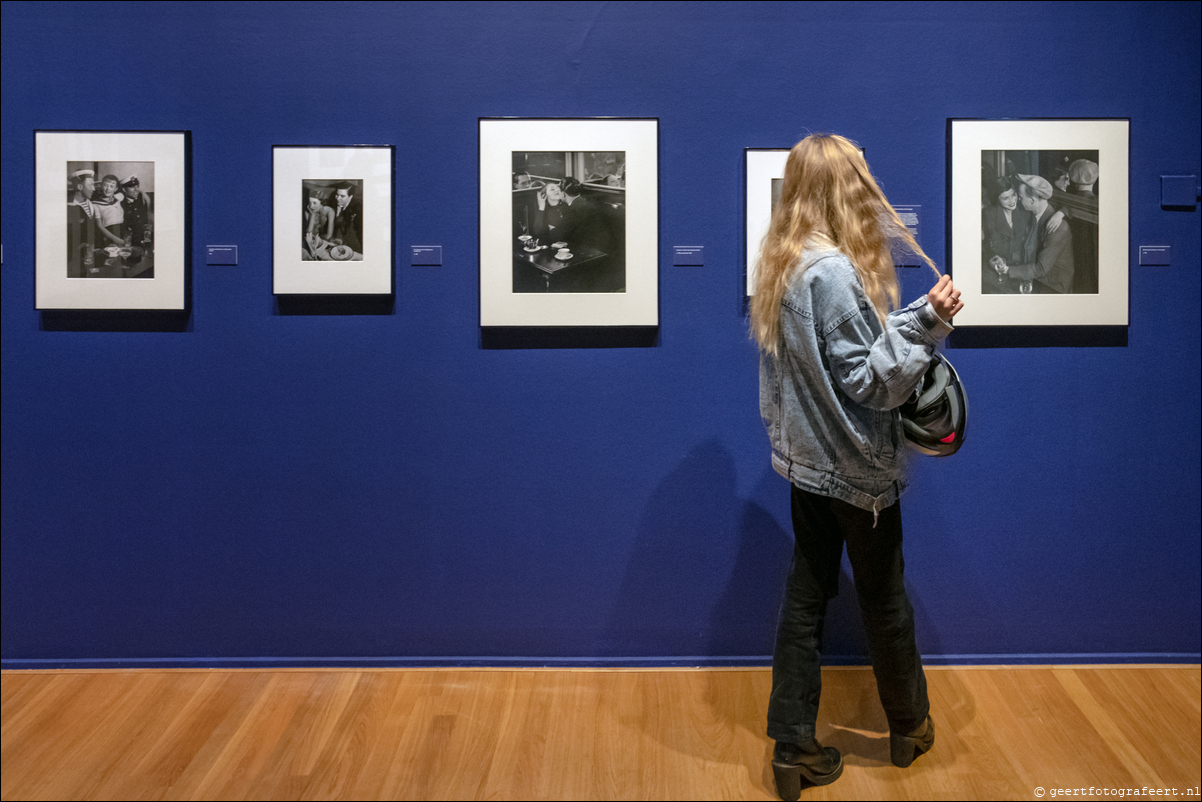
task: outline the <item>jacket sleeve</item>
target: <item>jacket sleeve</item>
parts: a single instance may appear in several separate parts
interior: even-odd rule
[[[547,210],[538,208],[536,204],[534,212],[530,233],[541,238],[546,238],[548,231]]]
[[[875,311],[861,291],[852,271],[849,281],[823,281],[822,302],[816,305],[818,334],[832,380],[853,402],[872,409],[887,410],[900,406],[912,396],[928,367],[935,348],[952,330],[952,326],[939,317],[925,296],[886,317],[883,333],[875,334]]]
[[[1033,264],[1009,265],[1009,277],[1021,280],[1042,280],[1051,272],[1064,250],[1070,246],[1071,234],[1066,224],[1062,224],[1055,232],[1050,232],[1045,238]]]

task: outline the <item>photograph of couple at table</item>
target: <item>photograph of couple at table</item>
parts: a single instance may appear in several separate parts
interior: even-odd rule
[[[72,278],[154,278],[153,229],[154,162],[139,162],[68,161],[67,166],[67,277]]]
[[[1099,285],[1099,219],[1098,202],[1099,154],[1097,150],[1062,151],[1058,150],[983,150],[982,157],[982,294],[1097,294]]]
[[[302,181],[302,261],[363,261],[362,228],[362,180],[327,180],[307,179]]]
[[[594,152],[513,152],[513,292],[618,293],[626,291],[625,151]]]

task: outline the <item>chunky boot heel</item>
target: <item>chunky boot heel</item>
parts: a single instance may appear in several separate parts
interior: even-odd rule
[[[934,725],[929,715],[922,725],[908,736],[890,732],[890,744],[891,760],[894,765],[903,768],[909,767],[918,756],[928,751],[932,748],[934,740]]]
[[[775,760],[772,764],[776,787],[779,797],[786,802],[795,802],[800,798],[801,780],[801,772],[800,767],[781,763]]]
[[[835,781],[842,774],[843,764],[839,751],[832,747],[822,747],[814,740],[801,745],[778,742],[775,747],[772,765],[778,793],[782,800],[793,802],[799,798],[803,779],[811,785],[826,785]]]

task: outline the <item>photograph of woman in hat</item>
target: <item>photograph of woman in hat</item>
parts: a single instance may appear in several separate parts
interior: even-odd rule
[[[840,751],[816,739],[823,624],[828,600],[836,595],[842,550],[847,547],[881,701],[889,724],[891,761],[903,769],[934,744],[925,677],[915,640],[913,611],[903,581],[901,493],[906,483],[903,468],[905,444],[898,408],[915,394],[938,344],[952,331],[952,319],[964,306],[949,276],[941,276],[929,292],[898,310],[900,290],[892,256],[894,244],[910,249],[939,275],[885,198],[857,146],[841,136],[811,135],[792,148],[786,163],[781,197],[761,246],[751,310],[751,329],[760,351],[760,411],[771,442],[773,468],[790,481],[794,550],[779,617],[766,734],[776,741],[771,764],[781,798],[797,800],[802,779],[821,786],[835,781],[844,769]]]

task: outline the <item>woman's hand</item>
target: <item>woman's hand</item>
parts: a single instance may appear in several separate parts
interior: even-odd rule
[[[928,299],[934,309],[941,319],[948,321],[963,308],[964,304],[960,300],[960,291],[955,288],[949,275],[943,275],[928,294]]]

